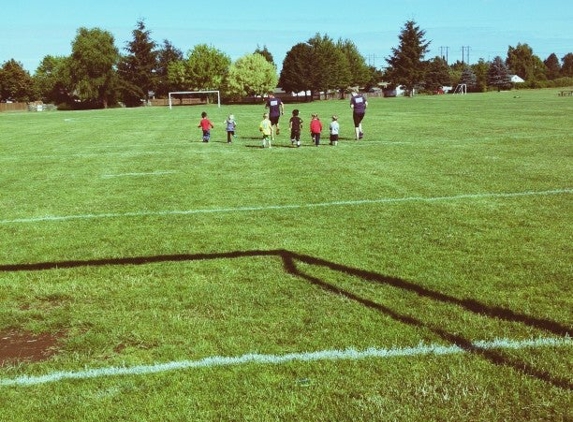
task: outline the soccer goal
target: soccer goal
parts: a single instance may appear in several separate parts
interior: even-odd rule
[[[467,85],[464,83],[462,83],[457,85],[454,91],[454,94],[460,94],[464,95],[467,94]]]
[[[172,109],[173,103],[173,99],[177,97],[181,100],[184,95],[188,96],[192,99],[195,98],[191,96],[199,94],[201,95],[208,94],[217,94],[217,103],[219,108],[221,107],[220,94],[220,90],[205,90],[203,91],[177,91],[168,93],[168,98],[169,108]],[[193,104],[193,101],[186,101],[185,104]]]

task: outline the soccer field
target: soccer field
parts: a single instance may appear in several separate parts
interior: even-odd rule
[[[71,112],[0,113],[0,421],[214,421],[430,421],[573,420],[573,118],[573,101],[550,90],[479,94],[369,99],[364,140],[354,142],[351,112],[346,99],[287,105],[273,149],[262,149],[258,128],[264,105],[158,107]],[[338,147],[328,145],[328,129],[323,130],[321,147],[313,146],[307,129],[311,113],[318,113],[326,129],[332,114],[338,115],[342,133]],[[287,121],[293,108],[299,108],[304,122],[303,147],[291,148]],[[202,143],[198,124],[203,110],[215,124],[209,143]],[[237,119],[237,138],[227,145],[223,122],[231,112]]]

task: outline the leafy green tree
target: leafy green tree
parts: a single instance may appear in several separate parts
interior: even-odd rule
[[[20,102],[28,102],[35,99],[34,84],[29,72],[24,69],[22,64],[13,59],[10,59],[3,64],[0,70],[0,100],[10,100]]]
[[[445,85],[449,86],[452,82],[451,80],[450,69],[447,63],[443,58],[437,56],[428,62],[425,77],[425,89],[431,92],[436,92],[440,88]]]
[[[555,53],[550,54],[544,62],[546,69],[546,73],[547,79],[552,80],[556,79],[560,77],[561,71],[561,65],[557,56]]]
[[[188,58],[186,62],[186,79],[189,84],[189,88],[193,90],[210,90],[219,89],[222,85],[226,77],[229,68],[231,64],[231,59],[224,53],[216,49],[205,44],[196,45],[193,50],[189,52]]]
[[[562,62],[561,75],[564,77],[573,77],[573,53],[568,53],[562,58]]]
[[[309,77],[309,88],[313,94],[316,92],[327,92],[333,89],[339,89],[348,87],[351,81],[351,75],[349,63],[344,53],[333,41],[328,35],[321,36],[320,34],[316,34],[313,38],[309,39],[308,43],[311,47],[311,51]]]
[[[43,58],[33,77],[36,88],[43,102],[59,104],[66,103],[71,103],[73,95],[73,89],[71,81],[70,67],[69,63],[70,59],[68,57],[60,56],[57,57],[48,55]]]
[[[156,78],[155,74],[157,66],[157,58],[156,43],[150,37],[150,31],[146,29],[144,20],[137,21],[136,27],[132,32],[133,39],[127,43],[126,50],[128,54],[121,58],[118,66],[119,78],[121,82],[121,88],[123,101],[128,105],[132,106],[141,105],[141,99],[149,101],[149,94],[155,87]]]
[[[341,50],[345,57],[349,67],[350,79],[347,86],[342,88],[346,88],[349,86],[356,86],[363,87],[368,84],[372,77],[371,69],[367,64],[365,58],[360,54],[356,45],[348,39],[344,40],[339,39],[337,43],[337,48]]]
[[[488,72],[488,85],[491,86],[496,87],[499,92],[502,89],[509,88],[511,85],[509,71],[507,67],[504,62],[500,56],[496,56],[491,63]]]
[[[527,81],[536,81],[545,79],[545,66],[542,61],[538,57],[534,55],[532,49],[526,44],[519,43],[515,48],[510,46],[508,49],[506,64],[510,71]]]
[[[267,48],[266,44],[262,49],[258,46],[257,47],[254,53],[255,54],[259,54],[263,56],[268,62],[276,66],[274,60],[273,56]]]
[[[276,67],[271,63],[261,54],[255,53],[240,58],[230,66],[228,74],[225,83],[225,95],[234,98],[241,98],[246,96],[261,95],[273,90],[277,85],[278,79]]]
[[[291,48],[286,54],[280,74],[278,85],[284,90],[288,92],[295,92],[306,91],[310,90],[311,84],[311,70],[312,46],[307,43],[298,43]]]
[[[168,40],[164,40],[162,45],[158,52],[158,62],[156,72],[157,80],[156,95],[160,97],[165,97],[171,91],[179,89],[177,86],[171,84],[169,80],[169,68],[171,64],[183,60],[183,55],[182,51],[174,47]]]
[[[83,101],[97,103],[106,108],[110,99],[113,95],[116,81],[115,68],[120,54],[114,43],[114,38],[112,34],[99,28],[88,29],[83,27],[78,30],[76,37],[72,43],[72,52],[70,64],[72,80],[77,95]]]
[[[399,36],[400,42],[398,48],[392,48],[392,55],[386,59],[389,66],[386,72],[387,79],[394,85],[404,85],[406,89],[412,96],[415,87],[423,81],[424,77],[424,59],[425,55],[428,51],[430,43],[424,39],[425,32],[412,20],[406,22]]]
[[[487,83],[488,73],[490,65],[481,57],[476,64],[471,65],[471,68],[476,77],[476,91],[481,92],[486,91],[487,87]]]
[[[188,90],[192,83],[188,80],[186,62],[187,61],[183,60],[171,62],[168,66],[168,81],[172,91],[179,91]]]

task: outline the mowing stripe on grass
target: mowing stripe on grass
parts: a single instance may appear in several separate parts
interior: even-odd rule
[[[255,364],[283,364],[297,361],[301,362],[347,360],[357,360],[371,358],[415,357],[429,355],[448,355],[470,353],[471,351],[456,345],[420,345],[415,347],[388,349],[372,348],[360,351],[351,348],[343,350],[326,350],[313,352],[293,353],[282,355],[256,354],[247,354],[235,357],[215,356],[193,361],[177,361],[159,364],[128,367],[114,367],[91,369],[74,372],[57,372],[40,376],[22,376],[14,378],[0,379],[0,387],[17,386],[32,386],[72,379],[81,380],[113,376],[134,376],[161,373],[171,371],[198,368],[206,368]],[[472,348],[479,350],[508,349],[521,349],[547,347],[568,347],[573,346],[573,339],[569,337],[561,338],[542,338],[521,340],[499,339],[492,341],[476,341],[472,343]]]
[[[219,213],[247,212],[277,210],[295,209],[338,206],[352,206],[368,204],[389,204],[407,202],[437,202],[470,199],[507,198],[533,196],[543,196],[565,194],[569,194],[573,193],[573,188],[560,189],[541,191],[530,191],[507,193],[497,193],[463,194],[451,196],[389,198],[326,202],[322,203],[283,205],[276,205],[245,207],[184,210],[145,211],[118,213],[86,214],[62,216],[49,216],[26,218],[8,219],[0,220],[0,224],[28,223],[94,219],[111,218],[162,216],[185,215]]]

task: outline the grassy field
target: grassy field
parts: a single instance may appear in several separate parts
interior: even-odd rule
[[[573,105],[573,99],[546,90],[390,99],[372,98],[364,124],[365,140],[355,142],[347,100],[287,105],[281,132],[271,149],[262,149],[258,125],[264,111],[263,105],[122,109],[78,112],[0,113],[0,338],[4,354],[46,344],[34,356],[4,359],[0,366],[0,421],[32,421],[573,421]],[[338,147],[329,146],[327,129],[320,147],[313,146],[305,129],[302,148],[291,148],[287,130],[290,111],[297,106],[307,128],[311,113],[319,113],[326,127],[332,114],[340,115],[341,139]],[[209,144],[202,143],[197,124],[204,109],[216,125]],[[232,145],[226,143],[223,121],[230,112],[237,116],[237,136]]]

